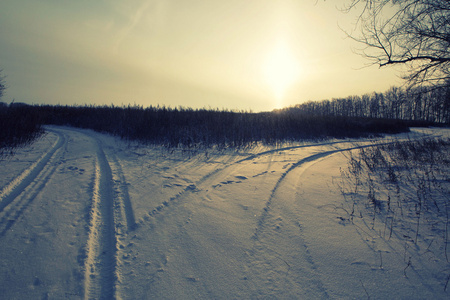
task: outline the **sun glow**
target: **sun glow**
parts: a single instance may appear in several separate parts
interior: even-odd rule
[[[293,55],[285,41],[279,41],[275,46],[268,54],[264,63],[263,68],[264,76],[276,99],[277,103],[277,108],[279,108],[288,88],[295,82],[298,80],[300,73],[299,63],[295,56]]]

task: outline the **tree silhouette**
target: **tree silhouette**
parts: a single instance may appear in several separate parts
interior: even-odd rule
[[[6,88],[6,84],[4,80],[5,77],[1,75],[2,70],[0,69],[0,99],[1,99],[3,95]]]
[[[359,14],[356,27],[359,34],[349,33],[350,37],[363,45],[360,53],[374,63],[381,67],[389,65],[402,65],[407,67],[404,77],[410,86],[419,85],[425,83],[436,86],[448,86],[450,82],[450,0],[349,0],[352,2],[344,9],[348,11],[358,10]]]

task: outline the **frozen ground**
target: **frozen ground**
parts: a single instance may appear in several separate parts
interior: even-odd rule
[[[426,243],[407,243],[403,237],[387,236],[363,217],[350,222],[339,208],[345,207],[340,169],[347,165],[346,149],[355,149],[375,142],[342,140],[290,145],[280,149],[257,147],[244,151],[212,151],[194,154],[177,150],[172,152],[160,148],[130,145],[111,137],[90,131],[63,127],[47,127],[47,135],[32,145],[19,150],[16,155],[0,162],[0,294],[2,299],[248,299],[402,299],[445,299],[449,297],[450,266],[445,256]],[[449,129],[417,129],[408,136],[416,138],[426,134],[449,137]],[[374,143],[388,143],[407,135],[381,138]]]

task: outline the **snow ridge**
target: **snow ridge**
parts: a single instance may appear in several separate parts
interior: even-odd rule
[[[109,161],[112,172],[112,179],[116,186],[114,190],[115,196],[115,204],[114,202],[115,214],[116,214],[115,219],[116,232],[118,235],[122,235],[134,230],[136,226],[135,218],[131,202],[128,191],[128,183],[127,183],[120,163],[117,158],[113,153],[107,156],[112,158]]]
[[[314,147],[323,146],[330,146],[343,143],[351,143],[356,141],[348,140],[344,141],[326,142],[322,143],[314,144],[301,145],[278,148],[258,153],[251,155],[236,162],[237,163],[243,162],[249,160],[266,155],[271,154],[278,152],[297,149],[304,148]]]
[[[63,134],[56,132],[58,138],[49,150],[42,155],[39,159],[8,184],[0,193],[0,236],[3,236],[6,232],[14,224],[45,186],[55,171],[58,165],[57,158],[58,154],[62,151],[63,145],[67,145],[67,140]]]
[[[122,268],[124,264],[123,259],[129,257],[125,250],[126,243],[128,234],[136,229],[136,225],[134,213],[128,191],[128,183],[127,183],[120,163],[115,155],[112,153],[107,157],[110,157],[109,164],[110,162],[110,168],[112,172],[112,180],[114,184],[112,191],[114,192],[113,215],[113,221],[115,237],[114,242],[116,246],[114,278],[115,282],[109,282],[108,285],[114,285],[115,297],[120,300],[122,294],[123,294],[121,286],[122,280]]]
[[[122,242],[130,231],[135,230],[136,224],[134,214],[128,191],[127,183],[121,166],[115,154],[111,153],[106,154],[102,142],[95,133],[71,128],[70,130],[83,134],[93,141],[96,147],[96,158],[94,163],[93,186],[88,239],[86,247],[85,272],[85,298],[92,299],[108,299],[119,298],[121,275],[123,248]]]
[[[114,230],[112,188],[112,172],[102,149],[99,145],[97,152],[97,158],[95,163],[94,186],[92,199],[91,218],[90,227],[87,245],[87,257],[85,263],[85,297],[89,299],[110,299],[114,298],[115,291],[114,287],[115,283],[115,270],[116,262],[115,257],[116,243]]]
[[[181,198],[188,192],[198,191],[203,183],[224,171],[228,168],[240,163],[244,162],[268,155],[281,151],[293,150],[293,149],[313,147],[320,146],[330,146],[336,144],[353,142],[351,141],[339,141],[335,142],[327,142],[319,144],[304,145],[279,148],[261,152],[252,154],[244,158],[231,163],[228,163],[221,167],[219,167],[209,173],[205,175],[197,182],[188,186],[183,190],[173,197],[168,200],[161,203],[153,209],[148,212],[148,216],[154,216],[161,213],[168,207],[177,200]],[[143,223],[146,221],[142,218],[138,223]]]
[[[53,157],[56,151],[60,149],[66,141],[64,135],[58,132],[49,130],[57,134],[58,138],[49,150],[42,155],[39,159],[26,169],[18,176],[14,179],[0,191],[0,212],[7,206],[29,185],[33,182],[33,181],[39,174]]]
[[[281,183],[290,172],[306,163],[313,163],[319,160],[335,153],[360,149],[377,146],[392,144],[396,141],[390,141],[392,142],[374,143],[363,145],[357,145],[353,147],[345,148],[340,148],[335,150],[331,150],[317,153],[304,158],[300,160],[295,163],[287,170],[281,175],[271,192],[269,199],[268,199],[261,215],[259,218],[257,227],[253,236],[254,240],[258,238],[258,233],[263,225],[268,212],[269,212],[273,198]],[[322,144],[325,145],[332,145],[337,143]]]
[[[335,153],[354,149],[364,147],[369,147],[367,146],[359,146],[353,148],[341,149],[326,151],[311,155],[300,160],[294,164],[280,176],[273,189],[272,189],[270,197],[267,201],[262,213],[258,220],[256,229],[252,238],[257,240],[259,232],[261,231],[268,213],[270,210],[273,198],[281,183],[290,172],[296,168],[304,164],[309,162],[313,162],[330,155]]]

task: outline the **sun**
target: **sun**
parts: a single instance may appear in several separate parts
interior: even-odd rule
[[[300,75],[300,67],[297,59],[290,50],[286,42],[282,40],[275,44],[273,48],[269,51],[263,64],[263,73],[266,81],[272,91],[277,102],[277,106],[281,105],[281,102],[287,90],[293,83],[297,81]]]

